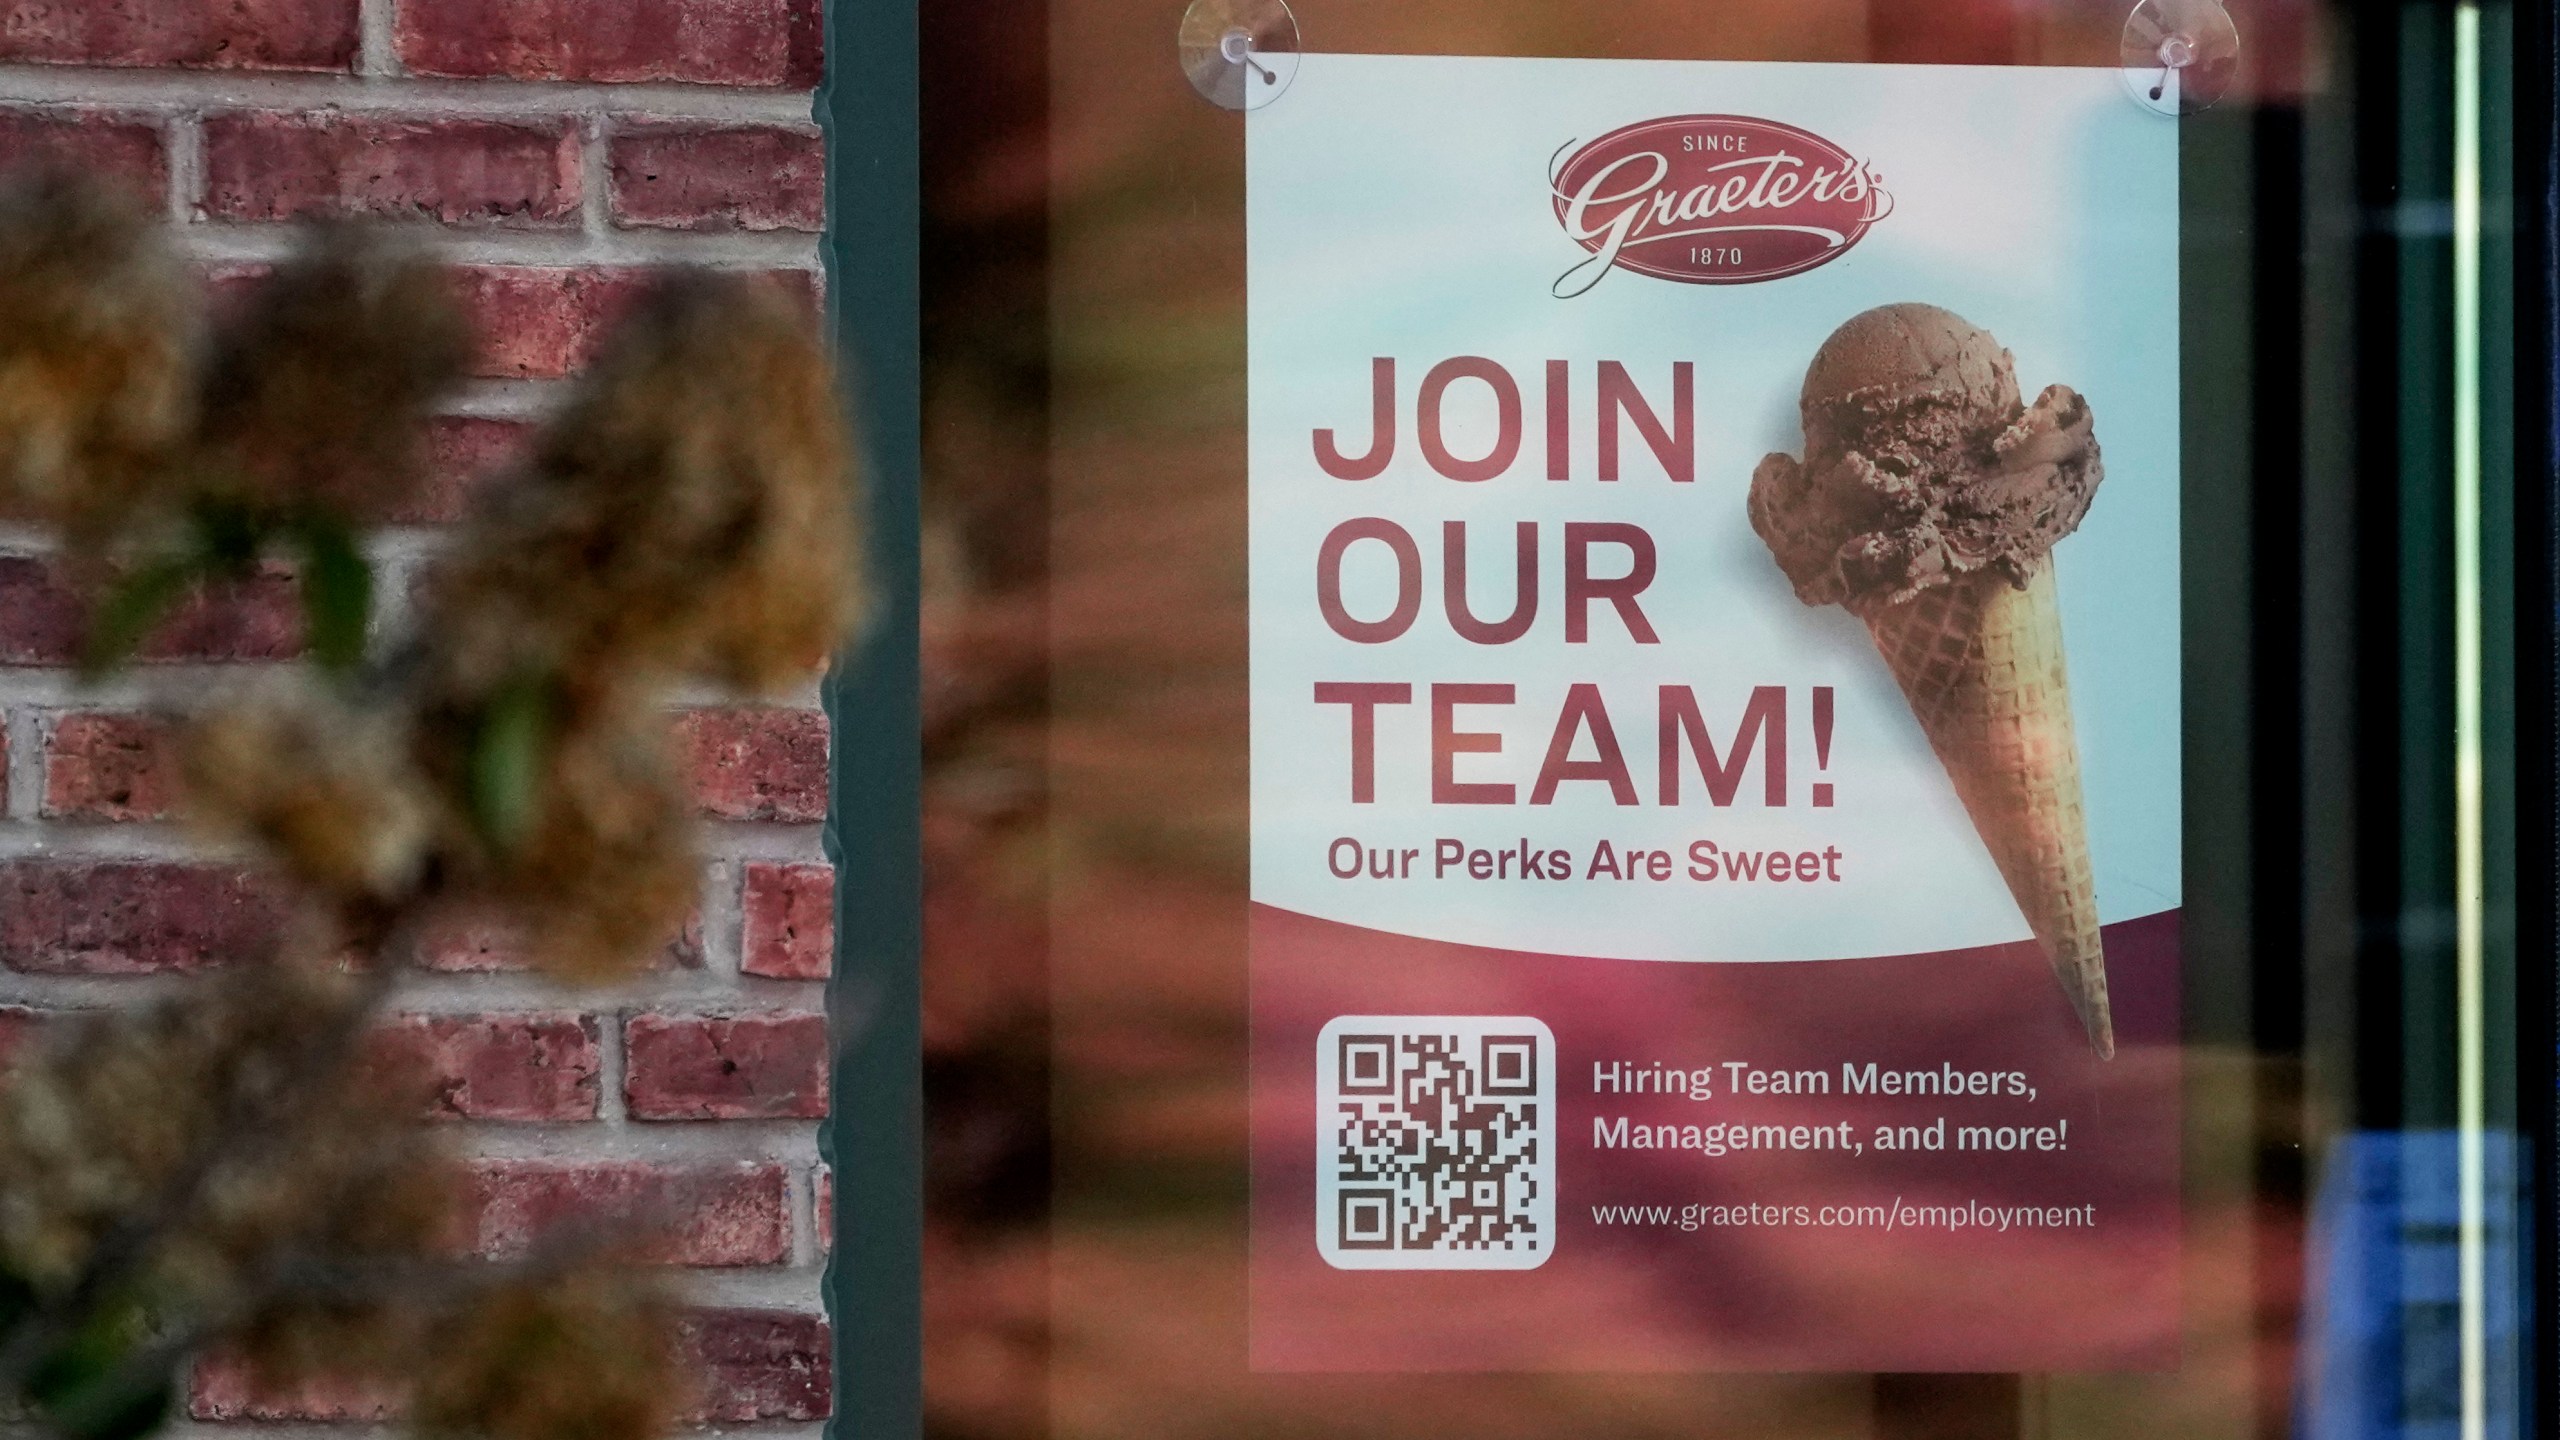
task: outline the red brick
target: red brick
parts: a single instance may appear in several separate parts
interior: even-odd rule
[[[157,214],[165,203],[168,187],[168,162],[164,133],[146,118],[109,110],[67,106],[0,110],[0,170],[40,160],[123,182]]]
[[[755,863],[745,867],[742,895],[743,924],[741,969],[749,975],[790,980],[819,980],[830,975],[834,940],[833,921],[834,870],[823,864],[791,865]]]
[[[283,660],[296,656],[301,650],[301,622],[291,577],[279,569],[266,571],[248,581],[211,586],[176,608],[145,644],[138,658],[146,662]],[[56,564],[44,557],[0,555],[0,665],[64,665],[79,659],[85,634],[85,607]]]
[[[422,1069],[434,1086],[429,1112],[439,1118],[515,1122],[582,1121],[596,1117],[601,1090],[600,1028],[592,1017],[563,1013],[410,1015],[386,1023],[375,1039],[377,1063]]]
[[[825,1016],[811,1013],[767,1013],[728,1017],[644,1014],[630,1019],[625,1030],[626,1063],[625,1096],[629,1114],[641,1120],[725,1120],[823,1117],[827,1110],[828,1037]]]
[[[73,712],[57,716],[46,739],[42,813],[46,818],[118,822],[163,819],[174,809],[179,780],[172,733],[166,721],[149,715],[109,712]]]
[[[531,1160],[484,1160],[473,1166],[473,1252],[489,1259],[523,1258],[546,1235],[566,1228],[598,1224],[628,1225],[651,1238],[644,1255],[657,1263],[702,1267],[770,1266],[787,1262],[791,1250],[787,1174],[778,1163],[744,1163],[725,1167],[678,1169],[636,1162],[561,1163]]]
[[[442,914],[423,925],[416,943],[415,956],[418,967],[439,973],[482,974],[516,972],[531,968],[532,962],[521,933],[504,921],[484,915]]]
[[[571,228],[579,222],[581,191],[579,133],[565,121],[531,124],[472,118],[400,118],[329,113],[230,112],[208,117],[204,124],[205,214],[221,221],[281,221],[311,215],[423,218],[450,225],[538,229]]]
[[[732,1425],[768,1421],[813,1421],[827,1418],[831,1407],[832,1351],[828,1324],[818,1315],[786,1311],[705,1308],[687,1315],[678,1330],[681,1362],[699,1386],[696,1411],[687,1418],[703,1424]]]
[[[286,660],[298,657],[303,651],[302,622],[298,589],[291,575],[280,567],[270,567],[248,581],[212,583],[174,609],[141,648],[138,658],[144,662]]]
[[[824,221],[824,152],[820,132],[806,127],[745,127],[711,128],[653,125],[632,127],[614,136],[611,148],[612,212],[617,225],[700,231],[819,231]]]
[[[191,970],[265,952],[283,924],[281,897],[241,869],[157,861],[106,861],[27,858],[0,863],[0,966],[30,974],[117,975]]]
[[[482,343],[471,372],[487,378],[556,378],[576,371],[590,359],[625,309],[653,282],[646,268],[470,266],[457,271],[458,298]],[[803,271],[774,271],[764,277],[814,308],[817,299],[814,277]]]
[[[208,316],[217,323],[233,320],[262,282],[272,275],[275,267],[265,263],[236,261],[201,264],[195,268],[204,291]]]
[[[697,1424],[724,1425],[825,1419],[831,1410],[832,1346],[829,1328],[822,1316],[794,1311],[703,1307],[679,1318],[674,1363],[692,1382],[697,1394],[687,1420]],[[195,1362],[186,1409],[197,1421],[368,1424],[394,1419],[402,1407],[398,1386],[317,1377],[287,1384],[263,1377],[234,1352],[210,1353]]]
[[[462,518],[482,488],[522,457],[529,444],[533,428],[528,422],[483,417],[445,416],[431,421],[426,436],[426,472],[417,491],[387,519],[400,524],[445,524]]]
[[[411,74],[616,82],[670,81],[737,86],[812,88],[820,77],[819,0],[436,0],[400,6],[397,27],[398,53]]]
[[[452,913],[438,916],[423,927],[416,946],[416,963],[423,969],[448,974],[483,974],[520,972],[536,968],[537,959],[522,932],[502,920],[485,914]],[[697,909],[649,962],[652,970],[698,969],[703,963],[702,919]]]
[[[0,554],[0,665],[65,664],[78,657],[85,625],[85,607],[56,566],[45,558]]]
[[[464,307],[482,342],[473,373],[492,378],[555,378],[584,366],[612,323],[648,283],[647,271],[623,268],[466,267],[456,277]]]
[[[4,1072],[35,1038],[45,1021],[45,1012],[28,1007],[0,1005],[0,1072]]]
[[[815,89],[825,77],[823,0],[787,0],[788,32],[786,36],[787,53],[785,83],[791,87]]]
[[[351,71],[359,49],[358,0],[19,0],[0,0],[0,60],[114,66]]]
[[[254,1365],[235,1352],[218,1351],[201,1355],[192,1366],[186,1409],[193,1420],[245,1422],[378,1423],[392,1418],[400,1408],[399,1391],[385,1382],[314,1374],[288,1381],[260,1374]]]
[[[815,823],[826,818],[828,742],[825,716],[814,710],[762,707],[691,710],[676,718],[675,735],[697,803],[704,814],[721,820]]]

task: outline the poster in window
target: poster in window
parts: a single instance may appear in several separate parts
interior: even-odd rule
[[[2112,70],[1313,55],[1247,127],[1252,755],[1252,1361],[1263,1370],[2075,1370],[2174,1364],[2179,1310],[2180,633],[2176,126],[2130,102]]]

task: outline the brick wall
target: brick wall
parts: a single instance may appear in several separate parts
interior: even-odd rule
[[[285,251],[297,215],[375,216],[439,238],[486,338],[472,382],[437,428],[434,492],[378,548],[395,598],[472,490],[505,460],[651,264],[678,261],[782,273],[815,291],[823,166],[808,95],[819,74],[816,0],[0,0],[0,162],[50,152],[124,179],[163,208],[212,282],[256,271]],[[830,1392],[813,1123],[825,1106],[822,992],[831,945],[828,873],[819,854],[827,743],[813,685],[774,704],[718,709],[704,696],[675,720],[695,774],[710,850],[699,920],[645,979],[611,991],[556,990],[523,973],[502,935],[446,935],[388,1040],[428,1059],[444,1077],[437,1109],[478,1159],[481,1245],[503,1254],[550,1219],[602,1200],[676,1197],[687,1212],[661,1249],[698,1305],[683,1350],[702,1383],[700,1425],[814,1435]],[[288,576],[180,617],[149,649],[149,675],[84,689],[63,667],[77,639],[68,597],[34,536],[0,530],[0,1055],[51,1011],[115,1005],[220,958],[269,922],[274,902],[257,878],[191,847],[171,825],[172,781],[149,705],[167,687],[240,677],[295,653]],[[229,1437],[292,1422],[372,1423],[379,1406],[349,1395],[261,1396],[210,1364],[196,1379],[184,1428]]]

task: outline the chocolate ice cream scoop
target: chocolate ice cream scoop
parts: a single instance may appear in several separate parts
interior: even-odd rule
[[[2088,405],[2065,385],[2048,386],[2031,406],[2021,405],[2010,354],[1986,332],[1939,307],[1907,302],[1868,310],[1839,326],[1809,364],[1800,396],[1805,458],[1772,453],[1756,468],[1749,498],[1750,520],[1806,604],[1839,603],[1864,616],[1965,576],[1989,572],[2023,588],[2042,566],[2055,543],[2078,527],[2103,474]]]
[[[1805,604],[1842,604],[1863,620],[2099,1057],[2113,1055],[2115,1042],[2051,549],[2080,523],[2102,474],[2088,406],[2072,390],[2053,385],[2030,407],[2021,405],[2010,355],[1986,332],[1938,307],[1904,303],[1863,312],[1836,329],[1811,361],[1800,397],[1805,458],[1769,454],[1753,474],[1748,516]]]

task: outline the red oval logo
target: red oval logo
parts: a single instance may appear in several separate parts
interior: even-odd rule
[[[1815,268],[1843,254],[1892,209],[1874,169],[1828,140],[1790,124],[1737,115],[1688,115],[1644,121],[1603,135],[1551,166],[1550,183],[1558,222],[1591,255],[1558,277],[1552,292],[1561,299],[1586,293],[1615,267],[1689,284],[1738,284],[1769,280]]]

